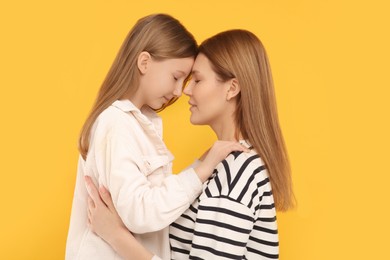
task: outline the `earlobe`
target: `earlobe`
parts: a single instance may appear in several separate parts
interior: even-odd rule
[[[147,70],[151,59],[151,55],[148,52],[144,51],[140,53],[137,60],[137,65],[139,70],[141,74],[145,74]]]
[[[240,92],[240,86],[238,80],[235,78],[233,78],[233,79],[229,81],[229,86],[227,94],[226,100],[229,101],[233,98],[237,96]]]

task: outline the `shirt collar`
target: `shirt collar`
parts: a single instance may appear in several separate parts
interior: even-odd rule
[[[147,106],[142,107],[141,110],[136,107],[131,101],[127,99],[122,99],[124,100],[117,100],[111,105],[125,112],[129,112],[135,114],[136,118],[141,125],[148,126],[153,125],[159,136],[162,138],[162,130],[163,132],[162,124],[162,120],[161,118],[154,110]]]
[[[113,102],[112,106],[114,106],[125,112],[139,111],[139,110],[130,100],[126,99],[122,100],[117,100],[114,102]]]
[[[250,143],[249,141],[242,139],[238,141],[240,142],[239,143],[245,147],[249,149],[252,149],[253,147]]]

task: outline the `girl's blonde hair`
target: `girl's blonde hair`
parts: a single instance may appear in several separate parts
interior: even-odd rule
[[[197,44],[193,36],[177,19],[165,14],[156,14],[147,16],[138,20],[125,39],[105,79],[102,84],[94,105],[82,128],[79,140],[79,150],[82,157],[86,159],[89,147],[91,129],[99,114],[112,104],[116,100],[134,94],[137,90],[139,85],[140,73],[137,66],[137,59],[140,53],[144,51],[148,52],[154,60],[162,60],[176,58],[180,58],[195,57],[197,53]],[[167,104],[157,111],[160,111],[171,104],[176,100],[172,100]]]
[[[230,30],[218,34],[204,41],[199,47],[199,53],[203,53],[209,60],[213,69],[222,80],[225,81],[235,78],[237,80],[241,90],[237,98],[237,109],[235,115],[236,124],[238,128],[236,134],[241,133],[243,138],[250,142],[266,165],[273,191],[276,209],[283,211],[293,207],[295,201],[292,188],[291,171],[287,152],[279,123],[273,81],[270,66],[266,52],[260,40],[251,32],[244,30]]]

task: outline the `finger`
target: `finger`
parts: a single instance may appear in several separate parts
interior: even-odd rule
[[[88,213],[88,222],[87,224],[91,231],[94,232],[95,232],[94,229],[94,227],[92,223],[92,214],[89,210]]]
[[[99,186],[99,191],[100,197],[101,197],[103,201],[107,206],[110,210],[115,210],[115,209],[110,192],[103,186],[101,186],[100,188]]]
[[[89,195],[93,201],[95,206],[95,207],[102,204],[102,200],[101,199],[98,191],[90,176],[86,176],[84,177],[85,181],[86,188],[87,190]]]
[[[230,152],[236,151],[249,152],[250,150],[244,146],[238,143],[231,143],[233,144],[229,144],[226,148],[228,150],[227,153],[232,153]]]
[[[251,150],[242,144],[238,143],[238,144],[240,147],[241,151],[247,152],[251,152],[249,151]]]
[[[88,220],[88,224],[91,225],[91,214],[92,216],[90,209],[88,209],[87,212]]]
[[[89,195],[88,198],[88,210],[90,210],[96,208],[95,204],[91,197]]]
[[[237,151],[241,151],[248,152],[250,151],[247,147],[240,143],[236,142],[235,142],[232,144],[233,148],[231,149],[235,149]]]

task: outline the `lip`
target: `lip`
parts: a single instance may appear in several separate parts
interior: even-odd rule
[[[196,103],[194,103],[190,101],[187,103],[191,106],[198,106],[194,104]]]
[[[192,111],[197,108],[197,105],[193,104],[189,102],[190,107],[189,110]]]

